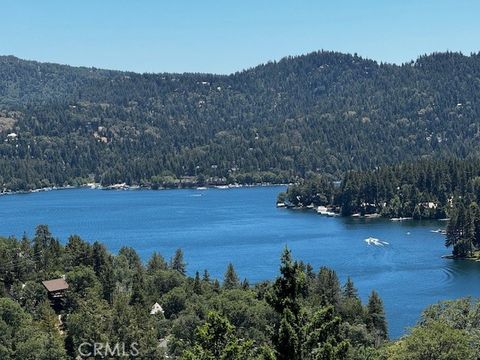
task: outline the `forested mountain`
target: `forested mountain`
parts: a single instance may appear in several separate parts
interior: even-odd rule
[[[140,74],[24,61],[10,56],[0,58],[0,183],[7,189],[28,189],[54,185],[76,184],[94,180],[107,185],[120,182],[158,186],[167,183],[176,185],[178,180],[205,182],[234,182],[249,183],[263,181],[282,182],[304,176],[311,171],[338,176],[347,170],[372,168],[378,165],[425,157],[453,155],[461,157],[478,154],[480,115],[480,54],[441,53],[420,57],[416,61],[402,65],[380,64],[357,56],[330,52],[318,52],[307,55],[287,58],[226,76],[206,74]]]

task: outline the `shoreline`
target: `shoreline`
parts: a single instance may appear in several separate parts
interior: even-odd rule
[[[0,197],[3,196],[28,194],[44,192],[65,190],[80,189],[105,190],[106,191],[126,191],[149,190],[157,191],[168,190],[183,190],[187,189],[194,190],[223,189],[227,190],[231,189],[240,188],[263,187],[273,187],[288,186],[292,184],[276,183],[265,183],[243,184],[212,185],[196,186],[159,187],[155,188],[151,186],[132,185],[128,185],[124,183],[105,186],[98,183],[89,183],[75,186],[74,185],[58,186],[40,188],[29,190],[19,190],[15,191],[9,190],[0,192]]]
[[[476,262],[480,262],[480,257],[459,257],[451,254],[449,255],[444,255],[440,257],[443,259],[454,260],[471,261]]]
[[[381,219],[388,220],[394,222],[402,222],[416,220],[421,221],[423,220],[446,221],[450,219],[446,218],[430,218],[416,219],[413,217],[388,217],[384,216],[379,213],[366,214],[362,215],[360,213],[356,213],[348,215],[343,215],[338,211],[332,211],[333,208],[324,207],[307,206],[294,206],[286,204],[287,203],[277,202],[276,205],[277,208],[281,208],[289,210],[300,211],[313,211],[319,215],[323,216],[332,217],[352,218],[357,219],[364,219],[368,220],[377,219]]]

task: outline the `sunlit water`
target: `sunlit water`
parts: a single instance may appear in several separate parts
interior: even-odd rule
[[[396,222],[384,220],[366,220],[322,217],[310,211],[297,211],[275,208],[275,198],[282,187],[255,187],[257,188],[151,191],[108,191],[80,189],[0,197],[0,234],[21,236],[25,232],[32,237],[36,224],[48,224],[52,232],[64,242],[70,234],[77,234],[89,241],[100,240],[114,253],[122,246],[133,246],[145,261],[154,250],[169,258],[179,246],[184,250],[189,274],[208,268],[211,275],[221,279],[228,263],[232,261],[239,275],[253,283],[260,280],[273,279],[278,273],[279,257],[285,245],[292,249],[295,258],[311,263],[315,268],[325,265],[335,269],[342,281],[351,275],[364,301],[373,288],[379,292],[385,304],[391,337],[400,337],[406,327],[414,325],[424,307],[439,300],[480,295],[479,280],[480,264],[466,261],[457,261],[441,259],[448,251],[444,246],[444,236],[430,231],[447,225],[439,221],[420,222],[416,221]],[[370,236],[389,243],[384,246],[369,245],[365,241]]]

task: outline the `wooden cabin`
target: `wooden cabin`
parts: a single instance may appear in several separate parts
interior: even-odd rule
[[[42,281],[43,286],[45,287],[48,293],[48,295],[51,300],[56,300],[61,299],[66,296],[65,295],[65,294],[69,287],[68,283],[66,282],[64,278],[57,278],[59,279],[54,279],[50,280]]]

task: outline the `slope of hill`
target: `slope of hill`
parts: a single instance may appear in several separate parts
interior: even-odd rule
[[[480,54],[441,53],[420,57],[417,61],[402,65],[381,64],[355,56],[329,52],[318,52],[302,56],[290,57],[227,76],[204,74],[140,74],[25,61],[9,56],[0,58],[0,185],[7,190],[28,189],[54,185],[76,184],[94,180],[107,185],[118,182],[149,185],[175,184],[180,177],[201,182],[224,181],[229,182],[286,181],[313,171],[337,176],[349,169],[368,169],[378,165],[425,157],[466,156],[479,155],[480,123]]]

